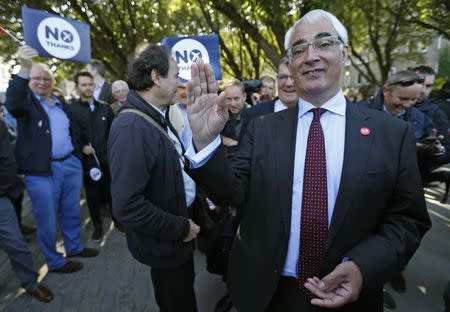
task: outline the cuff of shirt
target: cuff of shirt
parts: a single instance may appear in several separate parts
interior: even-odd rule
[[[198,153],[195,150],[194,145],[192,139],[189,146],[186,152],[185,151],[185,156],[188,160],[190,164],[190,168],[194,169],[203,166],[210,158],[216,150],[221,144],[221,141],[220,136],[217,136],[216,139]]]

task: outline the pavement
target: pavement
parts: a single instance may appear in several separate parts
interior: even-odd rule
[[[89,259],[79,259],[85,266],[80,272],[69,274],[49,273],[36,239],[33,235],[27,237],[33,256],[34,266],[39,273],[39,279],[54,292],[55,298],[52,302],[45,304],[37,301],[26,294],[12,270],[6,254],[0,250],[0,311],[43,311],[119,311],[158,311],[154,297],[149,268],[133,259],[127,248],[124,234],[113,228],[108,217],[104,219],[106,233],[101,243],[95,243],[90,240],[92,229],[84,199],[81,201],[83,221],[82,228],[82,236],[87,246],[99,248],[101,253],[98,257]],[[428,209],[433,225],[432,229],[426,234],[420,247],[410,262],[404,273],[407,283],[406,293],[400,294],[387,287],[397,303],[397,308],[393,310],[385,309],[385,311],[412,312],[434,312],[445,311],[442,295],[450,276],[450,205],[439,202],[443,195],[443,185],[437,184],[425,189]],[[214,312],[214,305],[225,292],[225,286],[220,277],[206,272],[206,261],[202,252],[196,251],[194,256],[196,276],[195,287],[199,312]],[[23,216],[25,225],[34,223],[29,201],[25,201]],[[58,250],[64,251],[61,241],[58,241]]]

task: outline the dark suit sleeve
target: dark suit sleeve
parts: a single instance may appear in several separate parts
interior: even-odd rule
[[[401,153],[398,159],[398,169],[395,189],[387,203],[378,230],[346,253],[358,266],[363,276],[363,288],[379,287],[396,273],[404,269],[418,247],[422,237],[431,225],[427,212],[418,169],[415,148],[415,140],[408,125],[406,126],[401,144]],[[351,235],[351,228],[348,233]]]
[[[147,183],[152,177],[152,170],[157,164],[158,149],[161,145],[159,141],[160,136],[157,130],[149,131],[135,122],[125,124],[113,125],[108,142],[108,156],[111,178],[111,191],[113,202],[113,213],[117,220],[126,227],[130,227],[154,238],[178,240],[184,239],[189,231],[189,222],[187,218],[170,214],[155,205],[150,199],[145,196]]]
[[[5,105],[10,113],[16,118],[20,118],[22,116],[27,113],[28,107],[28,99],[29,93],[28,84],[29,80],[21,77],[17,75],[14,75],[12,80],[10,80],[8,88],[6,92],[6,98]]]
[[[191,169],[186,168],[187,173],[198,183],[212,201],[216,204],[223,206],[228,206],[239,207],[244,203],[248,188],[249,178],[249,174],[251,166],[251,158],[253,146],[253,121],[248,125],[248,130],[242,139],[239,150],[233,156],[230,160],[227,159],[226,152],[226,147],[220,146],[207,162],[201,168]]]
[[[249,110],[247,109],[243,111],[242,118],[241,130],[239,136],[239,142],[241,142],[243,137],[246,132],[248,125],[251,119],[249,114]]]

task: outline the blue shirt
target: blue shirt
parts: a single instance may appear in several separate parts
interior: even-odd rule
[[[327,110],[321,117],[320,121],[324,134],[326,155],[328,208],[328,225],[330,225],[339,188],[343,165],[345,138],[345,127],[346,99],[340,90],[334,97],[322,105],[321,107]],[[298,105],[298,118],[295,153],[294,168],[294,175],[293,179],[290,235],[288,245],[288,249],[283,270],[281,275],[288,276],[297,277],[297,265],[299,256],[300,240],[301,210],[304,166],[306,155],[306,148],[308,135],[313,116],[311,109],[316,107],[301,98],[300,97]],[[209,159],[220,144],[220,137],[219,137],[198,153],[195,152],[192,141],[185,155],[190,161],[193,168],[201,167]]]
[[[66,156],[73,152],[74,148],[72,142],[70,132],[70,121],[68,117],[64,111],[60,102],[55,96],[51,96],[52,103],[48,104],[45,99],[38,95],[34,94],[47,114],[49,120],[51,137],[52,139],[52,159],[61,158]]]

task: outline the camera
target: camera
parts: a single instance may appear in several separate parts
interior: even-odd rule
[[[244,87],[246,95],[246,103],[248,103],[252,105],[252,106],[258,104],[259,100],[260,99],[255,99],[252,95],[256,93],[256,94],[260,94],[259,93],[262,83],[260,80],[254,79],[245,79],[247,80],[242,80]]]

